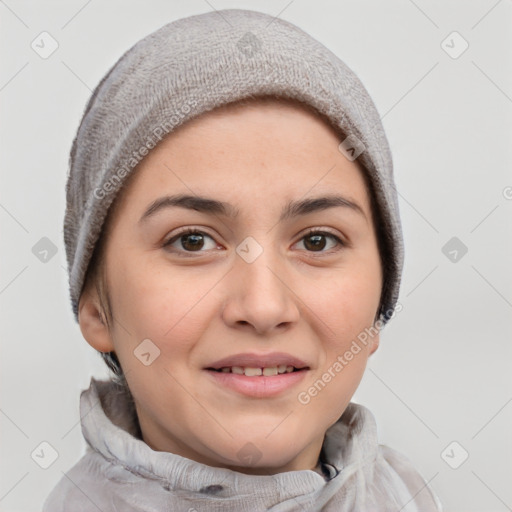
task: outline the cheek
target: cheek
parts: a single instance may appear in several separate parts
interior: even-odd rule
[[[164,356],[167,354],[174,355],[187,349],[200,334],[210,318],[206,309],[208,301],[204,300],[216,281],[212,275],[197,269],[174,268],[157,258],[135,258],[121,260],[112,274],[112,303],[114,315],[126,329],[118,331],[124,339],[129,331],[133,343],[138,344],[144,339],[150,339],[158,346]]]
[[[361,332],[372,324],[379,304],[381,283],[379,273],[363,265],[354,268],[348,269],[338,269],[325,275],[321,275],[319,279],[315,279],[315,285],[311,288],[304,288],[301,296],[306,304],[325,324],[325,328],[332,338],[332,344],[338,348],[345,342],[349,342]]]
[[[316,323],[320,344],[321,356],[320,365],[308,385],[301,390],[302,394],[298,395],[298,402],[314,417],[321,415],[330,426],[336,421],[349,403],[363,376],[370,352],[370,344],[360,342],[358,337],[373,324],[374,316],[377,309],[380,293],[380,282],[376,279],[362,279],[359,273],[338,271],[329,278],[318,280],[314,290],[304,294],[304,302],[310,310],[310,323]]]

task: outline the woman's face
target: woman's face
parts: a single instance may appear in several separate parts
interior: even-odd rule
[[[141,163],[113,211],[106,249],[106,273],[114,320],[110,330],[93,314],[98,302],[93,293],[81,296],[80,323],[85,339],[98,350],[116,352],[133,395],[144,441],[154,450],[171,452],[206,464],[256,474],[315,468],[326,430],[342,415],[362,377],[368,357],[378,347],[378,333],[356,349],[353,340],[372,326],[379,304],[382,279],[378,248],[365,181],[357,162],[348,160],[338,149],[339,139],[321,119],[297,106],[270,101],[236,108],[224,108],[196,119],[162,141]],[[290,365],[302,370],[273,375]],[[253,368],[267,368],[262,376],[250,375]]]

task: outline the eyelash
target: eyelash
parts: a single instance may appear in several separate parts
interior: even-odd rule
[[[319,254],[319,255],[326,254],[330,254],[337,251],[346,246],[346,243],[337,236],[327,230],[323,230],[312,228],[299,239],[297,243],[313,235],[321,235],[329,237],[335,240],[339,247],[333,251],[333,249],[326,251],[306,251],[312,255]],[[196,234],[205,235],[213,240],[215,239],[207,233],[197,228],[189,228],[184,229],[176,234],[170,239],[163,243],[164,248],[168,247],[185,235]],[[175,250],[173,252],[183,255],[183,254],[192,255],[195,253],[199,254],[206,251],[187,251],[183,249]]]

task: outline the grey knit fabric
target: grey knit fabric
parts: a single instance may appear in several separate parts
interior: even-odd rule
[[[120,58],[95,89],[87,106],[72,147],[67,185],[67,206],[64,223],[64,238],[67,255],[71,301],[74,315],[78,322],[78,303],[89,263],[110,206],[129,175],[146,154],[168,133],[194,117],[220,106],[246,97],[272,95],[295,99],[309,104],[328,117],[347,137],[339,148],[348,159],[356,158],[367,170],[375,191],[381,226],[385,235],[385,254],[387,261],[380,312],[384,319],[390,316],[397,301],[403,262],[403,245],[390,149],[376,108],[363,84],[341,60],[323,45],[293,24],[255,11],[231,9],[184,18],[168,24],[138,42]]]

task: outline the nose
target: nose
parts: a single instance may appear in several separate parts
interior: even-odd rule
[[[270,250],[265,249],[261,255],[254,261],[249,263],[237,255],[235,260],[234,267],[228,275],[229,279],[225,284],[226,288],[226,298],[222,314],[225,323],[231,327],[252,330],[261,335],[283,330],[298,322],[300,315],[298,304],[298,299],[288,281],[285,262],[279,262],[279,256],[272,255]]]

